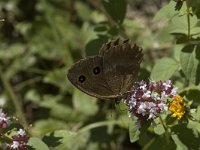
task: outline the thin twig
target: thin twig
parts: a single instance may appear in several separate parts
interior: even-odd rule
[[[163,120],[161,116],[159,116],[160,121],[162,125],[165,130],[165,136],[167,145],[170,144],[170,135],[168,129]]]
[[[103,121],[94,123],[86,126],[78,130],[79,134],[80,133],[91,130],[95,128],[101,127],[104,126],[115,125],[119,125],[120,123],[120,122],[116,120],[111,120],[113,121]]]
[[[187,11],[187,18],[188,32],[188,39],[189,41],[191,37],[190,33],[191,35],[190,30],[191,30],[190,27],[191,29],[190,24],[190,8],[188,4],[188,1],[186,1]]]

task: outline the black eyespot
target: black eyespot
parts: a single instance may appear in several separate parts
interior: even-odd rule
[[[79,82],[83,83],[86,79],[87,78],[83,75],[81,75],[81,77],[80,75],[78,79],[79,81]]]
[[[99,67],[95,67],[94,69],[93,67],[93,73],[96,75],[100,73],[100,68]]]

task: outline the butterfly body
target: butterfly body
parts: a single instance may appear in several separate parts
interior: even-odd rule
[[[67,75],[72,84],[82,91],[92,96],[103,99],[119,99],[123,97],[129,91],[130,91],[133,84],[136,81],[140,66],[143,56],[141,48],[127,40],[123,40],[117,39],[119,40],[114,41],[104,44],[100,50],[99,55],[82,59],[77,62],[72,66]]]

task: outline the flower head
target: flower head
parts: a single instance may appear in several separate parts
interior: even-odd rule
[[[11,149],[15,149],[19,148],[20,144],[18,141],[13,141],[13,142],[10,146]]]
[[[152,120],[154,119],[162,113],[168,111],[168,105],[166,102],[167,99],[174,97],[174,96],[177,92],[177,88],[174,88],[170,79],[166,81],[161,81],[157,82],[151,81],[147,83],[147,82],[142,81],[138,83],[135,84],[133,88],[134,90],[130,95],[124,102],[128,105],[129,109],[130,116],[135,116],[139,119],[142,120],[146,119],[148,120]]]
[[[174,117],[178,117],[176,118],[181,119],[185,113],[185,108],[183,100],[184,99],[180,96],[178,95],[174,97],[173,96],[172,101],[169,106],[169,110],[172,112],[172,116]]]
[[[20,129],[17,133],[17,135],[12,136],[12,138],[13,142],[11,144],[7,144],[7,147],[11,150],[19,149],[22,150],[28,150],[27,143],[28,143],[29,137],[23,129]]]

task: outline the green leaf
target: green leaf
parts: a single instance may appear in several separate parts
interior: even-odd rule
[[[197,121],[195,121],[189,120],[188,127],[189,128],[193,130],[193,133],[197,138],[200,134],[200,123]],[[199,112],[198,111],[198,113],[199,113]]]
[[[43,139],[49,146],[50,147],[54,150],[66,150],[71,149],[75,150],[84,149],[85,145],[86,147],[86,142],[87,142],[90,135],[88,132],[81,133],[77,133],[72,131],[66,130],[57,130],[57,131],[47,134]]]
[[[13,60],[11,64],[6,68],[10,68],[6,70],[6,74],[7,78],[11,78],[12,77],[18,72],[23,70],[24,71],[28,70],[36,61],[35,57],[30,55],[21,55],[23,56],[18,56],[17,58]]]
[[[20,55],[22,55],[26,50],[25,45],[19,43],[17,44],[13,44],[7,47],[5,47],[1,46],[0,49],[1,47],[0,54],[0,58],[1,60],[6,59],[11,59],[16,57],[20,57]]]
[[[33,128],[31,128],[31,134],[35,136],[41,136],[50,132],[52,132],[58,129],[65,128],[67,128],[66,123],[63,121],[58,120],[54,119],[44,119],[42,120],[36,121],[33,126]]]
[[[136,119],[132,119],[131,121],[130,119],[129,128],[129,134],[130,140],[132,143],[138,140],[139,139],[140,131],[137,124],[137,120]]]
[[[103,0],[103,5],[105,9],[113,20],[118,23],[122,23],[124,19],[126,12],[126,8],[127,4],[126,0]]]
[[[198,0],[188,0],[187,2],[190,7],[192,7],[192,10],[196,10],[194,11],[192,12],[197,15],[198,18],[200,18],[200,8],[199,10],[200,6],[200,1]]]
[[[109,27],[107,23],[105,22],[101,22],[99,23],[94,27],[94,31],[97,32],[101,33],[107,31],[108,27]]]
[[[154,126],[154,132],[159,135],[163,135],[161,134],[165,133],[165,130],[163,126],[164,125],[159,124],[158,125],[157,124],[155,128]]]
[[[200,107],[199,105],[193,113],[191,113],[191,114],[194,119],[200,121]]]
[[[173,140],[177,147],[177,150],[188,150],[188,149],[180,140],[176,134],[172,134],[171,136]]]
[[[49,115],[53,116],[51,117],[56,117],[56,118],[68,121],[70,120],[74,120],[75,116],[77,118],[75,115],[75,111],[72,115],[71,111],[72,113],[72,108],[67,105],[63,104],[62,101],[62,96],[60,95],[52,96],[54,95],[44,95],[42,100],[39,105],[40,106],[44,107],[45,108],[49,109]],[[69,117],[66,117],[67,116]]]
[[[178,61],[180,61],[180,55],[181,51],[184,46],[183,44],[178,44],[176,45],[175,46],[173,50],[174,56],[174,58]]]
[[[181,124],[176,125],[171,128],[172,133],[174,133],[174,135],[177,135],[178,139],[176,137],[174,140],[175,143],[183,148],[186,146],[188,147],[186,148],[193,149],[197,149],[195,148],[200,147],[200,142],[199,144],[200,139],[199,134],[198,134],[196,129],[192,127],[194,127],[194,125],[192,125],[192,126],[185,123],[183,123]],[[172,137],[173,139],[173,136]]]
[[[37,104],[39,104],[41,99],[41,97],[40,97],[38,92],[34,89],[30,89],[29,92],[28,90],[25,96],[25,100],[31,101]]]
[[[174,60],[175,59],[167,58],[163,58],[161,59],[156,61],[155,67],[154,65],[150,78],[153,80],[157,80],[155,81],[162,80],[166,80],[170,78],[178,69],[179,67],[179,63]]]
[[[90,7],[84,3],[80,1],[81,2],[77,1],[75,4],[75,7],[77,11],[78,15],[78,17],[79,15],[81,19],[85,21],[88,20],[89,20],[90,14],[91,14],[90,9]]]
[[[182,51],[180,55],[180,61],[182,70],[189,81],[196,84],[200,83],[200,66],[199,68],[200,64],[200,46],[190,45],[185,46],[182,50]]]
[[[33,148],[35,150],[50,150],[46,144],[40,139],[39,138],[31,137],[29,140],[28,145],[32,147],[30,148]]]
[[[74,109],[81,113],[85,115],[92,115],[96,113],[98,109],[96,102],[96,98],[93,97],[88,95],[77,89],[74,89],[73,97],[73,101]]]
[[[174,38],[169,33],[171,29],[170,26],[166,25],[164,26],[155,33],[155,38],[153,36],[153,40],[155,40],[156,37],[157,42],[161,43],[160,44],[161,47],[160,47],[162,50],[162,46],[161,45],[165,45],[167,43],[171,43],[171,40],[172,42]]]
[[[173,142],[167,143],[165,136],[160,136],[154,137],[156,136],[152,137],[152,135],[150,138],[145,144],[143,148],[143,150],[158,150],[156,149],[163,150],[175,150],[176,148],[176,146]],[[149,134],[145,135],[148,136],[148,135]]]
[[[89,41],[86,46],[86,55],[89,56],[97,55],[99,53],[99,49],[100,49],[103,43],[107,42],[108,38],[108,36],[104,35],[99,35],[98,38],[96,38],[92,40]]]
[[[175,16],[172,20],[171,25],[171,29],[170,33],[173,34],[183,34],[187,35],[188,33],[188,24],[187,19],[186,17],[188,16],[184,15],[182,16]],[[191,34],[195,34],[198,33],[199,29],[199,28],[196,27],[197,21],[197,17],[195,16],[191,17],[193,16],[190,16],[190,32]]]
[[[183,89],[182,93],[181,91],[182,95],[186,96],[187,99],[190,100],[194,101],[196,103],[200,103],[200,100],[198,96],[196,95],[200,95],[200,86],[190,86],[187,88]]]
[[[155,18],[152,20],[156,21],[160,21],[162,20],[167,21],[165,20],[170,19],[179,13],[178,11],[175,11],[175,8],[176,2],[172,1],[170,1],[170,3],[166,5],[158,11],[154,17]]]

